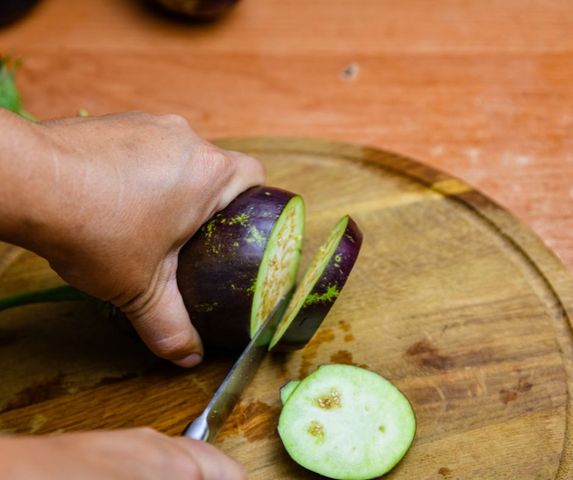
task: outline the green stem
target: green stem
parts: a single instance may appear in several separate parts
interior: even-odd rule
[[[17,113],[24,118],[33,122],[38,122],[38,119],[28,112],[24,110],[21,110],[18,112]]]
[[[14,295],[0,300],[0,311],[15,307],[37,303],[66,301],[89,300],[94,300],[94,298],[70,286],[66,285],[66,286],[57,287],[38,291]]]

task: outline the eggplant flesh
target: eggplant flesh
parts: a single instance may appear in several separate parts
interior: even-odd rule
[[[331,364],[321,366],[309,376],[292,386],[293,390],[287,397],[279,417],[278,432],[285,448],[292,459],[305,468],[329,478],[344,480],[364,480],[381,476],[394,467],[404,456],[410,447],[416,432],[416,421],[414,412],[407,398],[392,383],[376,373],[356,366]]]
[[[260,264],[254,288],[253,302],[251,311],[250,332],[252,338],[258,329],[281,299],[285,297],[295,283],[301,255],[304,226],[304,207],[301,197],[294,196],[288,203],[279,217],[271,233]]]

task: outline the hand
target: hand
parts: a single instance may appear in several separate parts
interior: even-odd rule
[[[257,161],[243,154],[219,149],[197,136],[182,117],[174,115],[158,116],[141,113],[125,113],[99,117],[77,118],[52,121],[37,125],[27,123],[20,128],[34,129],[34,141],[19,141],[19,145],[27,144],[29,158],[13,176],[20,175],[13,195],[22,197],[15,209],[28,202],[25,219],[15,221],[19,230],[14,242],[34,251],[47,259],[60,276],[73,286],[101,299],[111,302],[125,312],[148,347],[159,356],[188,368],[200,362],[203,353],[200,339],[184,306],[176,281],[178,251],[206,220],[244,190],[263,181],[263,169]],[[11,119],[14,124],[24,121]]]
[[[163,435],[151,429],[144,428],[139,429],[67,434],[49,437],[0,437],[0,470],[4,480],[50,480],[55,479],[110,480],[155,480],[159,479],[182,480],[245,480],[246,476],[242,467],[211,445],[182,437],[174,438]]]

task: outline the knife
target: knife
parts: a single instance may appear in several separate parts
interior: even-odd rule
[[[273,309],[228,373],[207,406],[199,416],[187,426],[182,435],[189,438],[212,442],[239,399],[242,392],[248,385],[255,375],[256,371],[268,349],[268,345],[278,324],[283,316],[292,295],[292,288]]]

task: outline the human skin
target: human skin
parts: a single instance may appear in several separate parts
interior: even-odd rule
[[[160,479],[179,480],[243,480],[247,478],[241,466],[209,444],[181,437],[173,438],[161,434],[151,429],[143,428],[108,432],[94,432],[63,434],[51,437],[0,437],[0,470],[4,480],[49,480],[70,479],[93,480],[156,480]]]
[[[24,247],[47,259],[54,270],[71,285],[119,307],[128,317],[143,340],[154,353],[183,367],[191,367],[200,362],[203,354],[201,341],[184,306],[176,281],[178,251],[204,222],[244,190],[264,181],[264,173],[259,161],[240,153],[222,150],[201,139],[181,116],[174,115],[160,116],[134,112],[96,117],[62,119],[34,124],[0,108],[0,240]],[[198,480],[246,478],[241,467],[214,447],[185,438],[171,438],[149,429],[133,429],[110,432],[90,432],[49,437],[0,437],[0,469],[3,478],[28,480],[66,478],[98,479],[159,478]]]
[[[223,208],[242,191],[265,180],[260,162],[245,155],[220,149],[200,138],[182,117],[175,115],[158,116],[137,112],[96,117],[64,119],[35,124],[0,109],[0,132],[10,132],[0,140],[0,239],[22,246],[46,258],[54,270],[71,285],[119,307],[128,317],[143,340],[154,353],[183,367],[190,367],[200,362],[203,352],[200,339],[185,308],[177,286],[176,273],[179,250],[200,226],[215,212]]]

